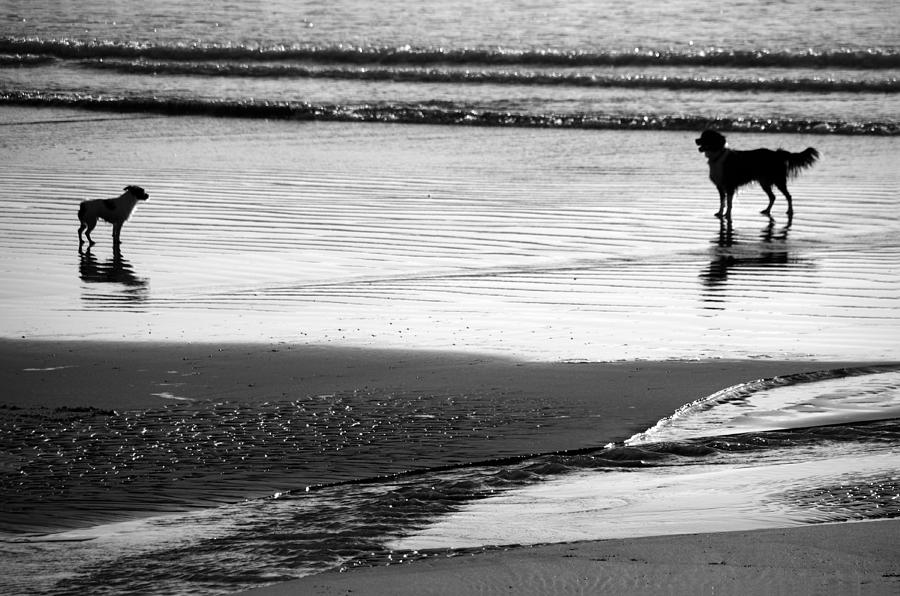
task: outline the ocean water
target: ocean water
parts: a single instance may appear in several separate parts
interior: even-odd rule
[[[254,407],[214,397],[200,404],[174,401],[143,411],[0,409],[0,590],[4,593],[216,594],[355,564],[383,564],[512,544],[875,519],[898,515],[898,355],[900,351],[900,222],[897,215],[900,51],[897,2],[660,3],[456,2],[141,2],[3,2],[0,19],[0,332],[4,337],[284,342],[485,352],[535,360],[778,358],[810,360],[810,374],[730,387],[692,403],[635,436],[597,436],[596,448],[550,455],[506,453],[482,462],[478,446],[496,432],[540,439],[540,428],[574,415],[548,397],[539,408],[497,396],[393,394],[299,395]],[[753,188],[739,194],[732,223],[715,220],[716,196],[692,139],[708,125],[726,131],[734,147],[818,148],[823,161],[791,183],[797,213],[761,217],[765,195]],[[112,249],[108,227],[98,226],[95,248],[78,250],[75,216],[78,200],[116,196],[127,183],[144,185],[151,196],[124,228],[122,250]],[[866,369],[818,370],[816,359],[886,362]],[[534,524],[517,526],[525,510]]]
[[[896,23],[900,11],[891,0],[877,0],[861,6],[849,1],[755,3],[742,1],[725,8],[699,1],[653,2],[639,7],[610,2],[428,2],[372,3],[344,0],[324,6],[314,2],[237,2],[213,8],[206,3],[133,0],[114,4],[89,1],[70,8],[51,2],[9,3],[0,23],[0,102],[6,105],[60,105],[112,111],[218,115],[313,120],[373,121],[557,127],[697,130],[713,123],[721,129],[896,134],[899,60]]]

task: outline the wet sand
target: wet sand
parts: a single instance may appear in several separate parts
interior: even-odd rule
[[[492,447],[540,452],[588,446],[621,437],[623,429],[640,429],[687,402],[733,384],[760,378],[864,363],[733,361],[585,363],[532,363],[494,357],[435,352],[347,349],[276,344],[188,344],[6,340],[0,340],[1,379],[7,407],[84,407],[135,409],[158,407],[172,398],[227,400],[254,403],[301,394],[368,389],[456,392],[489,392],[538,402],[547,397],[566,402],[573,415],[567,423],[536,432],[526,440],[517,437],[518,444],[505,444],[501,436]],[[894,594],[900,577],[900,559],[896,538],[899,521],[882,521],[769,530],[584,542],[505,549],[449,558],[427,558],[411,564],[322,574],[252,592],[259,595],[312,594],[610,593],[615,594],[700,593],[733,594],[812,593]]]
[[[414,563],[323,574],[245,593],[254,596],[332,595],[363,594],[374,596],[485,594],[543,595],[548,594],[611,594],[620,595],[707,594],[743,596],[845,594],[890,595],[900,590],[900,543],[896,540],[900,527],[898,519],[872,522],[815,525],[796,528],[581,542],[506,549],[479,554],[421,560]]]
[[[521,447],[521,454],[598,446],[627,437],[646,428],[684,404],[735,384],[768,377],[866,364],[862,362],[752,361],[735,360],[589,363],[528,362],[489,356],[443,352],[359,349],[283,344],[231,344],[0,340],[0,383],[6,396],[1,403],[19,407],[91,407],[122,410],[160,407],[174,400],[207,400],[252,403],[363,390],[429,392],[451,395],[490,394],[500,405],[505,397],[534,402],[537,407],[549,399],[573,415],[563,421],[530,437],[520,445],[504,445],[504,450]]]

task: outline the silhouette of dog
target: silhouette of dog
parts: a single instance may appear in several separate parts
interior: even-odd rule
[[[783,194],[788,204],[787,215],[793,215],[792,198],[787,188],[787,180],[803,170],[812,166],[819,157],[818,151],[810,147],[799,153],[792,153],[781,149],[773,150],[763,148],[743,151],[733,150],[727,147],[725,136],[713,130],[706,130],[695,141],[699,151],[704,153],[708,160],[710,171],[710,178],[719,192],[720,204],[716,217],[730,219],[734,194],[739,187],[754,182],[758,182],[769,198],[768,206],[760,212],[765,215],[770,215],[776,197],[772,190],[773,185]]]
[[[79,244],[83,245],[82,233],[83,231],[90,246],[95,244],[90,235],[99,218],[113,225],[113,241],[115,246],[120,245],[120,234],[122,226],[129,218],[138,202],[147,200],[149,196],[142,187],[130,185],[124,188],[125,192],[117,198],[111,199],[97,199],[84,201],[80,204],[78,215],[80,222],[79,233]]]

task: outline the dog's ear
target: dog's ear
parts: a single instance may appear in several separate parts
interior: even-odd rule
[[[125,191],[133,194],[137,196],[147,196],[143,188],[135,185],[129,185],[124,188]]]
[[[718,132],[712,129],[707,129],[702,134],[700,138],[703,145],[719,148],[725,147],[727,142],[725,136]]]

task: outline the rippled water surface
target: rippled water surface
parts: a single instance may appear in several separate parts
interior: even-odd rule
[[[28,124],[6,126],[0,170],[0,224],[6,282],[0,290],[4,335],[33,337],[278,340],[385,347],[461,348],[552,359],[595,359],[753,356],[890,359],[897,356],[900,251],[896,199],[895,141],[891,138],[732,134],[735,146],[817,147],[824,160],[792,183],[797,215],[788,220],[779,200],[772,220],[759,215],[765,195],[754,187],[741,192],[730,227],[712,217],[717,198],[691,134],[453,128],[366,124],[305,124],[193,118],[95,120],[81,112],[12,111]],[[116,196],[125,183],[142,184],[151,195],[124,228],[122,251],[112,251],[109,227],[101,223],[95,248],[78,254],[76,210],[83,198]]]
[[[375,121],[562,128],[667,129],[694,131],[709,126],[739,130],[896,135],[900,128],[893,105],[900,86],[900,51],[895,30],[883,25],[900,17],[896,4],[882,0],[862,6],[842,0],[812,6],[805,2],[735,3],[727,9],[694,0],[626,6],[602,2],[555,3],[395,2],[370,3],[348,0],[322,5],[302,2],[234,3],[218,8],[157,0],[148,2],[88,3],[74,10],[44,1],[18,6],[0,16],[0,105],[65,106],[126,113],[202,114],[301,120]]]
[[[556,2],[545,0],[525,4],[506,0],[488,4],[470,0],[443,2],[431,0],[414,3],[389,2],[376,5],[356,0],[338,0],[325,7],[315,2],[270,1],[263,6],[256,3],[234,3],[223,5],[165,0],[128,0],[111,5],[101,1],[80,2],[81,11],[67,10],[50,1],[38,1],[11,7],[5,16],[4,26],[12,35],[90,38],[110,36],[138,41],[233,40],[250,42],[264,40],[393,44],[400,40],[425,46],[457,45],[478,47],[499,45],[526,46],[609,46],[631,48],[637,46],[700,45],[728,43],[741,47],[785,41],[784,46],[812,47],[835,46],[866,47],[897,43],[884,18],[898,10],[892,2],[881,0],[862,5],[834,0],[811,7],[806,3],[793,1],[774,4],[735,2],[727,11],[698,0],[628,5],[584,1],[569,3],[563,8]]]

